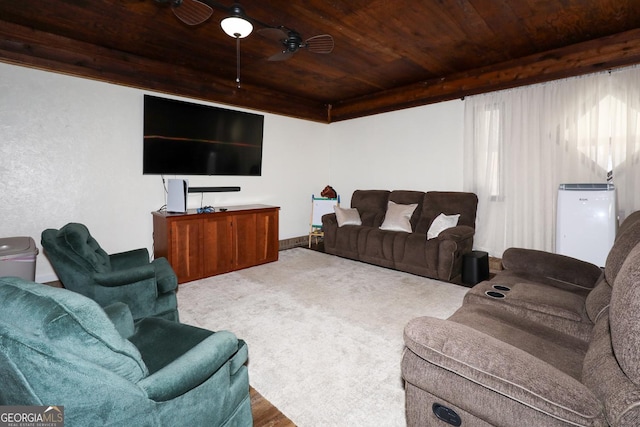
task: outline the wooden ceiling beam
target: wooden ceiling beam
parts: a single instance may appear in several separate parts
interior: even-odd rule
[[[461,98],[471,95],[560,79],[640,63],[640,29],[635,29],[626,32],[541,53],[494,65],[392,89],[357,98],[337,101],[330,108],[330,122],[334,122]]]
[[[0,20],[0,61],[138,88],[325,123],[339,121],[460,98],[470,95],[542,82],[640,63],[640,28],[610,36],[549,51],[494,65],[428,80],[351,99],[337,100],[329,107],[321,102],[262,87],[243,84],[241,89],[236,88],[233,78],[212,75],[183,65],[169,64],[118,50],[98,46]]]
[[[319,102],[264,88],[243,84],[239,90],[233,79],[216,76],[183,66],[152,60],[128,53],[102,47],[6,22],[0,20],[0,61],[70,75],[147,90],[235,106],[314,121],[327,123],[327,106]]]

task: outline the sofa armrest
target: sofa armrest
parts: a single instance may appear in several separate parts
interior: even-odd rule
[[[175,291],[178,286],[178,282],[176,274],[166,258],[160,257],[153,260],[151,264],[153,267],[155,272],[155,276],[159,294]]]
[[[142,266],[134,267],[122,270],[115,270],[105,273],[94,273],[93,278],[99,285],[107,287],[115,287],[132,284],[136,282],[139,282],[151,279],[155,280],[155,267],[151,264],[147,264]]]
[[[96,273],[92,275],[93,283],[90,288],[90,297],[103,307],[107,306],[116,302],[122,302],[128,305],[135,319],[151,315],[154,311],[158,297],[158,290],[153,270],[153,266],[149,265],[143,268],[144,271],[149,270],[152,272],[138,273],[135,275],[127,274],[128,270],[123,272],[107,273]]]
[[[504,253],[502,259],[503,267],[508,270],[518,271],[540,276],[547,277],[577,285],[587,288],[593,288],[597,283],[602,273],[602,269],[591,263],[576,259],[568,256],[537,250],[518,248],[509,248]]]
[[[334,226],[337,227],[337,218],[335,213],[329,213],[324,215],[323,215],[321,219],[322,220],[323,228]]]
[[[227,331],[220,331],[211,335],[175,360],[161,369],[138,382],[139,386],[144,389],[149,397],[156,401],[164,401],[172,399],[200,385],[213,375],[238,351],[238,341],[235,335]]]
[[[411,320],[404,330],[404,340],[408,349],[422,359],[445,370],[449,371],[471,382],[493,391],[507,399],[521,403],[550,416],[577,425],[580,420],[586,418],[596,419],[601,415],[602,405],[593,393],[584,385],[574,378],[524,351],[469,327],[451,321],[427,317]]]
[[[336,246],[337,236],[337,231],[338,227],[337,218],[335,213],[330,213],[322,216],[322,220],[324,237],[324,241],[325,249],[333,250]]]
[[[473,237],[475,233],[475,229],[473,227],[460,225],[443,230],[438,236],[438,240],[448,240],[461,241]]]
[[[463,254],[471,252],[473,245],[473,239],[475,232],[474,228],[469,226],[456,226],[442,231],[437,237],[438,243],[437,273],[440,280],[458,282],[461,280]]]
[[[111,254],[109,257],[112,269],[116,270],[127,269],[133,267],[141,266],[150,263],[149,252],[145,247],[133,250]]]
[[[132,336],[135,333],[134,322],[131,311],[127,305],[121,302],[117,302],[115,303],[103,308],[103,309],[122,337],[126,339]]]

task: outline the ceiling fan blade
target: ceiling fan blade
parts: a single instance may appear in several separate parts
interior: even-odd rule
[[[183,22],[188,25],[192,26],[200,24],[204,22],[210,18],[214,10],[208,5],[197,0],[181,0],[174,2],[172,9],[175,15]]]
[[[332,53],[334,46],[334,40],[332,36],[328,34],[324,34],[322,35],[318,35],[310,38],[305,41],[305,47],[310,51],[316,53],[325,54]]]
[[[296,53],[288,50],[284,50],[286,51],[280,52],[268,58],[268,61],[282,61],[286,60],[290,58]]]
[[[257,33],[266,38],[272,40],[280,42],[289,38],[286,32],[279,28],[264,28],[258,30]]]

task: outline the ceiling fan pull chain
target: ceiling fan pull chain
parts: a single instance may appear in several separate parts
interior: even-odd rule
[[[236,34],[236,40],[237,60],[237,71],[236,82],[238,90],[241,86],[240,81],[240,38],[238,34]]]

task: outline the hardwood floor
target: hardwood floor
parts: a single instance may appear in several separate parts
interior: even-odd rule
[[[295,427],[296,425],[274,406],[251,386],[250,389],[250,394],[253,418],[254,422],[254,427]],[[48,285],[55,287],[63,287],[59,281],[54,282],[45,283]]]
[[[250,387],[251,402],[254,425],[254,427],[295,427],[295,424],[274,406],[252,387]]]

